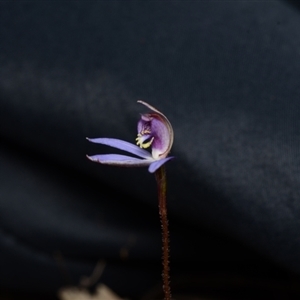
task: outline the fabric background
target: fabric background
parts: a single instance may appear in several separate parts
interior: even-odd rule
[[[106,267],[101,280],[123,296],[139,296],[160,281],[160,233],[154,177],[144,169],[123,169],[94,164],[85,159],[85,154],[109,153],[113,149],[88,143],[84,137],[114,137],[134,142],[139,114],[147,111],[135,101],[141,99],[158,108],[169,118],[176,133],[172,153],[177,158],[167,164],[168,182],[168,206],[170,215],[172,272],[176,275],[197,276],[203,273],[233,272],[258,276],[274,276],[300,272],[299,138],[300,17],[298,8],[290,2],[279,1],[263,2],[242,1],[210,2],[203,1],[181,2],[96,1],[87,3],[77,2],[0,2],[0,9],[0,241],[0,285],[6,289],[53,291],[67,283],[61,272],[64,267],[73,277],[73,282],[78,282],[78,276],[90,274],[98,260],[105,260]]]

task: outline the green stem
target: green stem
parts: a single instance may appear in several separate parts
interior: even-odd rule
[[[166,202],[166,173],[165,166],[161,166],[155,173],[158,189],[159,212],[161,224],[162,232],[162,261],[163,269],[162,276],[163,282],[164,300],[171,300],[171,294],[169,276],[169,235],[168,222]]]

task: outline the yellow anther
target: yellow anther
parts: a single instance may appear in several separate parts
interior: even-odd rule
[[[146,143],[142,143],[141,142],[140,147],[145,149],[146,148],[150,147],[154,139],[154,137],[152,137],[150,141]]]
[[[146,148],[150,147],[154,139],[154,137],[152,137],[150,141],[146,143],[143,143],[142,139],[140,138],[142,137],[137,137],[136,140],[137,142],[135,143],[139,146],[141,147],[139,148]]]
[[[136,143],[138,146],[139,144],[142,149],[141,145],[142,141],[141,142],[141,137],[138,136],[135,140],[136,140]]]

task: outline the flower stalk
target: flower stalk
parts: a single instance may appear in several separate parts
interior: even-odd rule
[[[163,271],[162,273],[164,297],[165,300],[171,300],[171,294],[169,276],[169,235],[167,211],[166,200],[166,176],[165,163],[175,157],[168,156],[173,145],[174,135],[172,125],[164,114],[146,102],[138,100],[139,103],[147,107],[151,112],[142,115],[137,125],[137,132],[136,145],[119,139],[102,137],[98,138],[87,138],[90,142],[109,146],[117,149],[122,150],[134,155],[134,156],[115,154],[99,154],[90,156],[86,155],[88,159],[101,164],[124,167],[143,167],[147,166],[150,173],[155,173],[158,189],[158,202],[162,233],[162,259]],[[151,152],[144,150],[151,147]]]
[[[155,175],[157,183],[158,191],[158,202],[160,219],[162,232],[162,263],[163,267],[162,278],[163,282],[164,300],[171,300],[170,278],[169,271],[170,273],[169,262],[169,255],[170,251],[169,244],[169,235],[167,210],[166,195],[166,170],[164,165],[155,171]]]

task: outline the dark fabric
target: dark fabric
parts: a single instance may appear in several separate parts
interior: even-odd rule
[[[75,284],[80,276],[90,274],[98,260],[105,260],[106,268],[100,279],[121,295],[139,296],[160,281],[160,226],[158,217],[155,179],[146,169],[126,169],[104,166],[89,162],[84,154],[111,153],[111,148],[87,143],[85,137],[114,137],[134,142],[139,114],[147,110],[135,101],[141,99],[158,108],[170,119],[176,133],[172,154],[177,158],[167,164],[168,180],[168,206],[170,214],[172,272],[176,275],[196,276],[205,272],[225,272],[250,273],[254,276],[272,276],[290,271],[300,274],[300,188],[299,166],[300,128],[299,76],[300,68],[300,13],[296,6],[284,1],[270,2],[234,1],[214,2],[137,2],[106,1],[80,2],[48,2],[0,2],[0,9],[0,248],[0,283],[2,288],[28,290],[53,291],[67,283],[61,274],[64,267],[72,276]]]

